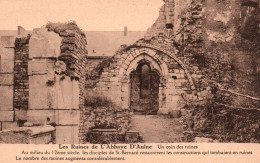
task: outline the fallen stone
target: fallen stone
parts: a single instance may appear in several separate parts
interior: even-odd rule
[[[24,125],[24,127],[32,127],[33,125],[33,123],[31,122],[25,122]]]

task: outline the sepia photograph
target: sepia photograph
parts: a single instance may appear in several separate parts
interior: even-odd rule
[[[71,149],[84,148],[84,144],[101,144],[100,149],[106,148],[122,148],[117,144],[129,144],[136,149],[149,149],[149,143],[260,143],[260,0],[73,0],[0,0],[0,144],[61,144],[72,144]]]

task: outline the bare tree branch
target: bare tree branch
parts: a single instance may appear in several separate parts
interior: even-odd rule
[[[232,106],[220,103],[216,102],[215,103],[215,104],[224,106],[229,108],[236,109],[250,110],[255,110],[260,111],[260,109],[256,108],[248,108],[237,106]]]
[[[210,80],[214,83],[212,84],[215,84],[219,90],[225,91],[235,95],[245,97],[256,101],[260,101],[260,98],[254,97],[247,95],[243,95],[245,94],[238,93],[232,90],[228,89],[224,89],[222,85],[218,83],[215,83],[217,82]]]

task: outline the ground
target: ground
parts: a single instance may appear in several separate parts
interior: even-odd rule
[[[143,138],[143,142],[146,143],[172,143],[181,142],[183,139],[183,131],[178,118],[170,118],[166,116],[162,115],[134,115],[132,116],[131,125],[132,125],[131,130],[134,131],[138,131]]]

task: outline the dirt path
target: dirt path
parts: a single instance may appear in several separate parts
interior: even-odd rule
[[[167,118],[162,115],[133,115],[131,125],[132,123],[132,127],[131,130],[138,131],[143,136],[144,142],[151,143],[168,143],[181,142],[182,132],[182,126],[178,123],[179,119],[173,118]]]

